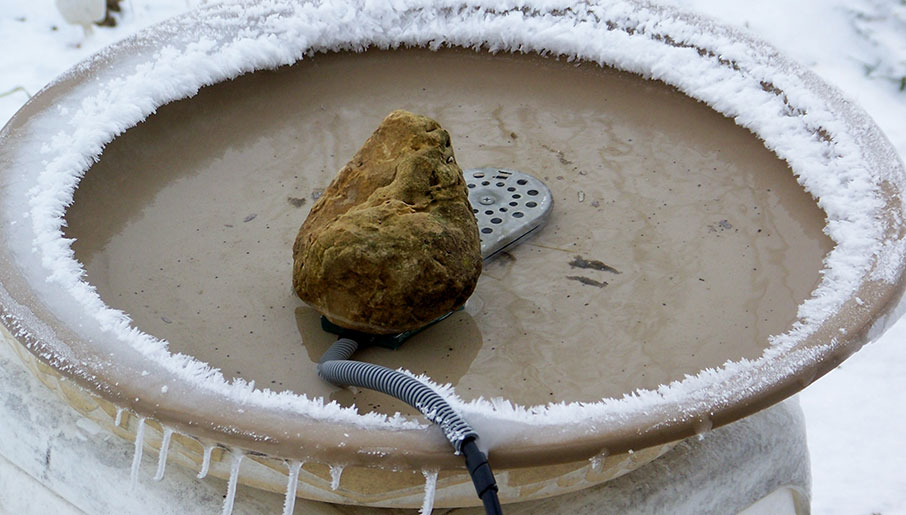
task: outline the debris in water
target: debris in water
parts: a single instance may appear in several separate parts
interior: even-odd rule
[[[298,476],[303,462],[293,460],[288,464],[289,470],[289,474],[286,494],[284,502],[283,515],[292,515],[294,510],[294,506],[296,498],[296,492],[298,484]]]
[[[553,148],[547,145],[542,144],[542,148],[556,155],[557,158],[561,165],[567,166],[572,164],[572,161],[566,159],[565,154],[561,151]]]
[[[299,208],[303,206],[306,202],[306,199],[303,197],[288,197],[287,200],[293,207]]]
[[[141,462],[143,449],[143,441],[145,425],[145,417],[139,417],[138,420],[135,439],[134,455],[130,475],[130,489],[134,490],[137,485],[139,470]]]
[[[584,191],[579,191],[577,194],[579,203],[584,202],[585,198],[585,195]]]
[[[436,491],[436,486],[438,474],[438,470],[423,470],[422,472],[426,480],[425,484],[424,497],[423,503],[419,511],[419,514],[424,515],[430,515],[433,509],[434,500]]]
[[[602,288],[608,285],[608,283],[601,281],[597,281],[593,279],[582,276],[567,276],[566,279],[574,280],[586,285],[594,286]]]
[[[241,462],[244,457],[244,454],[238,450],[232,450],[232,456],[233,456],[227,492],[223,506],[222,515],[231,515],[232,513],[235,497],[239,470]]]
[[[592,207],[594,207],[596,208],[600,206],[600,202],[597,200],[595,200],[591,202]]]
[[[598,260],[586,260],[580,255],[576,255],[569,264],[569,267],[585,269],[590,269],[618,274],[622,273],[616,269]]]
[[[203,460],[201,468],[199,472],[196,476],[197,479],[203,479],[207,474],[209,469],[213,447],[213,445],[205,445],[203,452]]]
[[[250,214],[243,219],[243,223],[247,223],[253,220],[257,217],[257,214],[255,213],[251,213],[253,214]]]
[[[157,470],[153,480],[158,481],[162,480],[164,476],[170,440],[173,433],[173,429],[166,427],[164,427],[162,440],[160,450]]]
[[[317,200],[323,195],[324,189],[317,189],[313,190],[312,195],[311,195],[313,200]]]
[[[339,465],[330,465],[331,485],[331,490],[337,490],[339,486],[342,473],[345,466]]]
[[[733,228],[732,224],[731,224],[725,219],[719,221],[715,224],[711,224],[707,225],[709,232],[715,232],[728,230]]]

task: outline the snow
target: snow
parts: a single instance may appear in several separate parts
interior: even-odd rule
[[[906,337],[906,324],[900,322],[881,338],[800,395],[807,416],[814,477],[814,513],[906,513],[906,482],[902,473],[906,444],[895,422],[906,420],[906,401],[897,394],[906,386],[906,379],[900,372],[906,364],[906,349],[896,343]],[[703,12],[720,20],[745,27],[845,91],[874,118],[902,156],[906,154],[906,93],[900,90],[906,64],[906,6],[874,0],[859,0],[854,2],[806,0],[793,3],[769,0],[752,9],[750,3],[709,0],[674,0],[674,4]],[[91,35],[84,35],[81,28],[67,25],[51,4],[0,0],[0,41],[8,51],[0,54],[0,122],[9,118],[27,98],[54,77],[93,52],[149,24],[185,10],[192,3],[179,0],[125,2],[126,13],[117,29],[96,28]],[[846,224],[833,224],[835,214],[829,209],[832,221],[829,229],[834,239],[856,241],[852,252],[872,253],[871,241]],[[863,192],[854,190],[834,200],[840,185],[806,180],[805,184],[832,204],[844,204]],[[817,157],[798,153],[802,146],[793,138],[787,148],[779,145],[774,149],[792,161],[809,162]],[[689,82],[684,86],[697,88],[718,108],[734,109],[720,102],[727,93],[727,87],[708,89]],[[762,119],[757,112],[739,113],[741,123],[757,126],[772,123],[767,109]],[[837,296],[829,294],[805,316],[818,317],[825,313]],[[546,413],[552,420],[574,415],[566,406],[551,406]],[[837,291],[845,293],[851,277],[830,275]],[[705,385],[719,376],[721,371],[705,371],[696,381]],[[517,420],[525,412],[497,402],[496,408],[512,412]],[[655,392],[637,402],[663,401],[663,392]],[[628,68],[644,69],[644,62],[622,62]],[[722,81],[712,76],[696,77],[699,83]],[[745,60],[747,56],[729,51],[724,57]],[[796,95],[797,84],[783,84],[784,89]],[[239,387],[244,394],[253,397],[253,386]],[[812,106],[816,124],[822,113],[819,106]],[[668,76],[671,71],[654,69],[655,76]],[[614,40],[614,44],[634,45],[638,42]],[[835,151],[847,153],[845,141]],[[689,40],[706,36],[687,33]],[[502,25],[487,27],[488,31],[500,30]],[[556,37],[551,34],[549,44],[556,44]],[[500,48],[512,42],[500,40]],[[733,87],[744,89],[743,84],[729,84]],[[172,84],[177,90],[186,84]]]

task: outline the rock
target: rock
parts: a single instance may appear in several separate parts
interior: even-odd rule
[[[448,132],[432,119],[399,110],[388,115],[347,165],[343,167],[314,205],[299,231],[293,247],[293,286],[300,298],[322,313],[332,322],[346,328],[374,334],[391,334],[419,328],[463,304],[473,291],[481,271],[479,234],[462,171],[456,163]]]

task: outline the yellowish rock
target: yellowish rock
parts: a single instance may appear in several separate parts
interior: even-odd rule
[[[399,110],[388,115],[347,165],[343,167],[313,207],[300,229],[293,247],[293,286],[299,296],[337,325],[371,334],[390,334],[415,329],[462,305],[473,291],[481,271],[479,234],[462,171],[456,163],[448,132],[432,119]]]

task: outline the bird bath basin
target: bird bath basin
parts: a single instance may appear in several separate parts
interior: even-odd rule
[[[468,477],[439,434],[406,406],[379,394],[333,387],[318,380],[314,364],[334,338],[320,329],[317,315],[291,291],[291,241],[315,199],[387,112],[400,107],[436,118],[449,130],[462,168],[497,166],[528,171],[549,185],[555,200],[552,217],[540,234],[488,264],[466,309],[413,338],[399,350],[369,349],[359,359],[429,376],[480,432],[498,476],[504,502],[549,496],[603,482],[657,457],[674,442],[760,410],[800,390],[885,329],[902,294],[902,165],[869,119],[822,82],[758,42],[694,17],[631,2],[604,9],[365,8],[353,13],[332,4],[317,7],[288,4],[210,6],[118,44],[65,75],[30,101],[0,134],[0,304],[9,339],[40,377],[103,427],[170,453],[170,460],[226,477],[235,468],[242,482],[279,491],[298,473],[298,495],[327,501],[392,506],[421,506],[425,477],[437,477],[436,506],[475,504]]]

